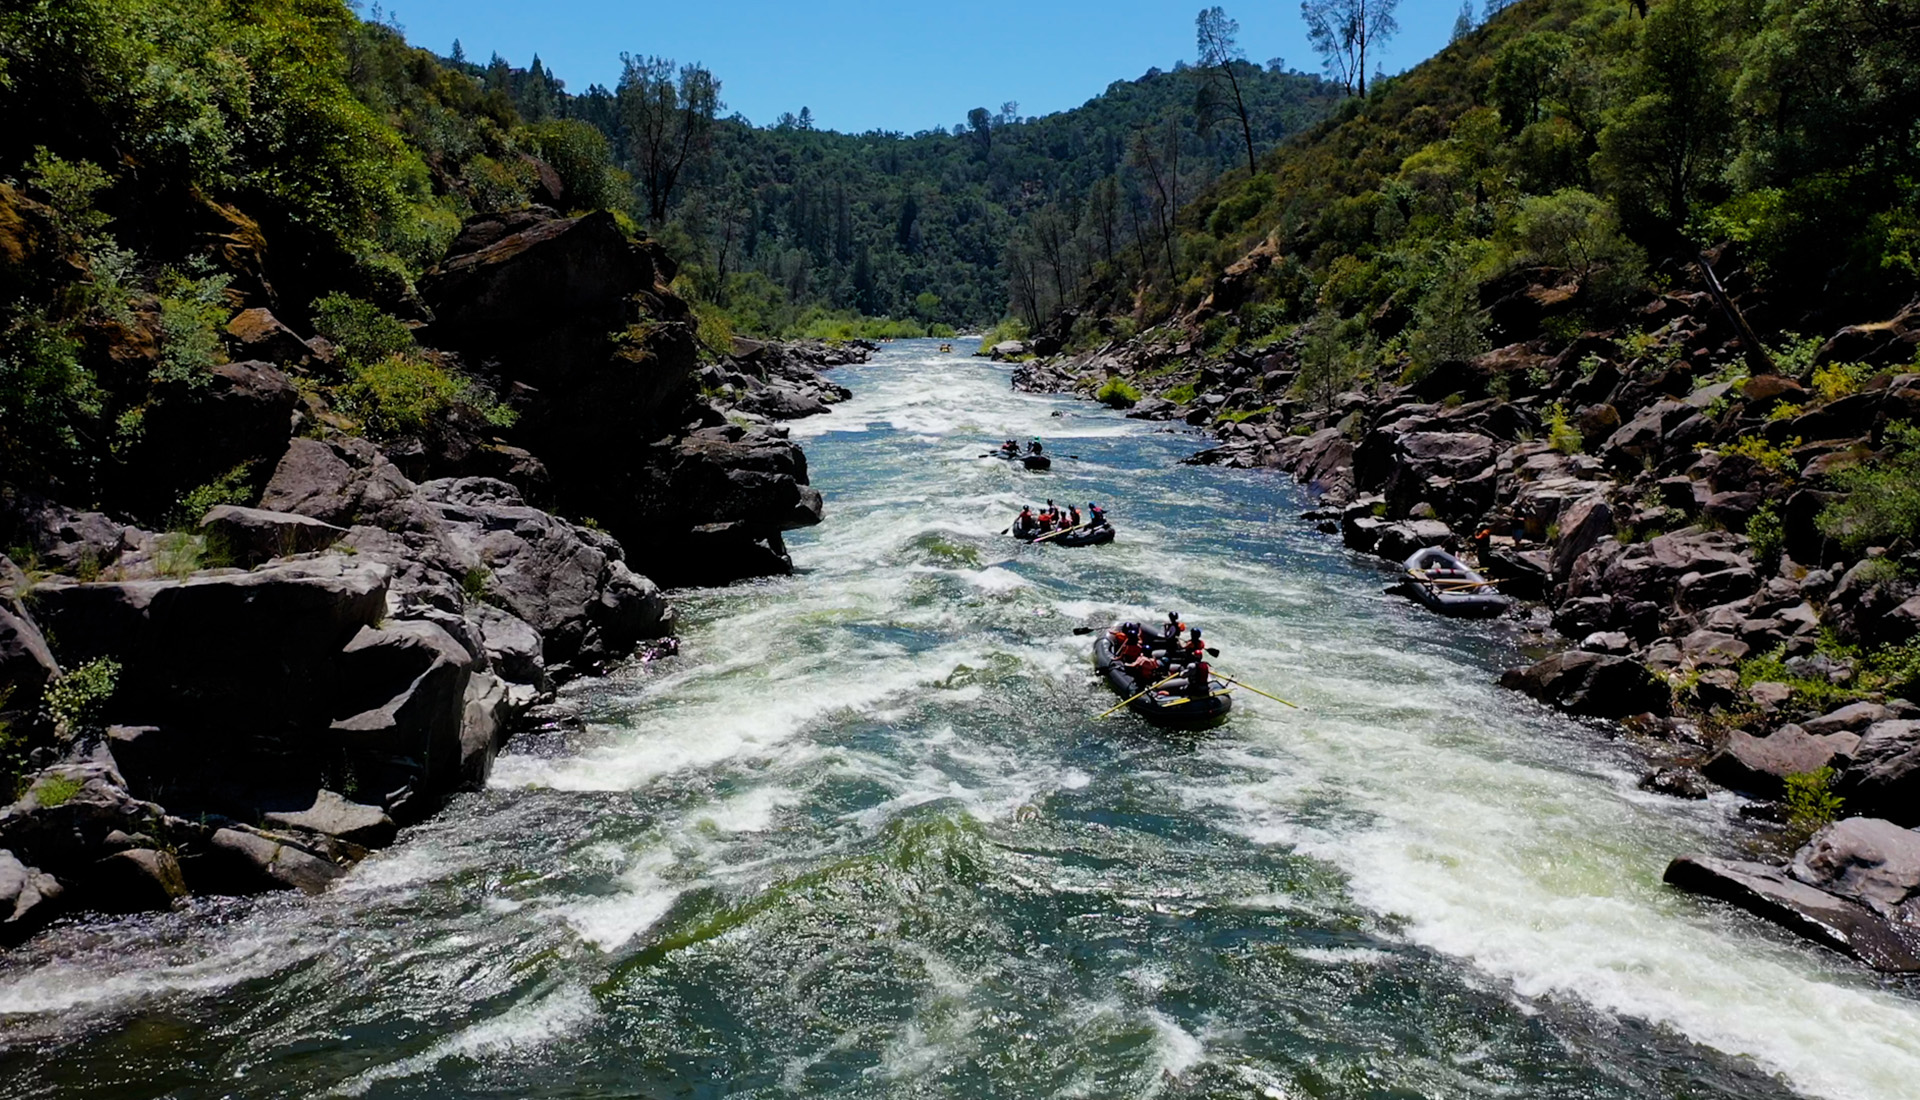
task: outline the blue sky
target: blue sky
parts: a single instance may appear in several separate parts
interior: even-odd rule
[[[1018,101],[1023,115],[1046,114],[1080,105],[1117,81],[1194,56],[1194,22],[1199,0],[1036,0],[1000,5],[922,5],[853,0],[676,0],[668,4],[649,0],[386,0],[385,17],[402,25],[410,42],[446,54],[457,37],[471,60],[484,62],[494,51],[521,67],[536,55],[575,91],[618,80],[620,51],[704,62],[722,81],[726,107],[765,125],[782,113],[810,106],[819,126],[846,131],[881,129],[911,132],[961,122],[969,108]],[[1284,57],[1288,67],[1319,71],[1304,37],[1297,0],[1223,6],[1242,25],[1241,44],[1250,60]],[[1403,0],[1398,16],[1403,30],[1380,60],[1389,73],[1409,67],[1444,46],[1458,11],[1458,0]]]

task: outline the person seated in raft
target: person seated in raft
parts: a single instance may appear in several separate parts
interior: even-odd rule
[[[1202,637],[1202,631],[1197,625],[1190,629],[1188,639],[1184,645],[1183,652],[1191,660],[1204,660],[1206,647]]]
[[[1082,517],[1080,512],[1076,506],[1070,505],[1068,509],[1068,514],[1066,526],[1071,527],[1078,527],[1082,525]]]
[[[1136,656],[1125,662],[1123,667],[1141,684],[1155,683],[1161,678],[1162,662],[1142,649],[1136,642],[1131,648],[1138,651]]]
[[[1011,456],[1018,455],[1020,450],[1017,440],[1008,439],[1001,445],[1000,450],[1003,455]]]
[[[1203,655],[1188,667],[1183,678],[1174,680],[1163,686],[1163,692],[1167,694],[1184,694],[1189,698],[1198,700],[1208,698],[1210,694],[1211,667]]]
[[[1041,442],[1038,438],[1034,438],[1028,446],[1028,453],[1031,455],[1039,455],[1043,453],[1043,448]]]
[[[1104,512],[1095,502],[1089,502],[1089,518],[1092,527],[1096,529],[1109,525]]]
[[[1037,527],[1037,522],[1030,506],[1023,506],[1013,525],[1013,533],[1017,536],[1025,537],[1034,533]]]

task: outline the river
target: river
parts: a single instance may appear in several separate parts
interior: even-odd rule
[[[183,913],[63,926],[0,959],[0,1096],[25,1097],[1372,1097],[1912,1097],[1920,1087],[1920,995],[1659,879],[1670,855],[1739,844],[1730,798],[1689,804],[1637,791],[1635,757],[1616,741],[1492,686],[1518,642],[1497,628],[1444,621],[1382,594],[1387,575],[1295,518],[1304,497],[1282,477],[1178,466],[1204,440],[1063,398],[1011,394],[1006,369],[913,340],[836,374],[855,399],[792,428],[828,501],[827,523],[790,539],[797,575],[681,595],[683,655],[568,689],[588,710],[584,735],[523,737],[500,760],[492,782],[359,867],[324,897],[196,901]],[[1170,739],[1127,717],[1094,719],[1114,698],[1093,679],[1079,625],[1169,611],[1205,626],[1222,670],[1301,705],[1299,711],[1241,692],[1231,724],[1205,735]],[[1106,505],[1121,537],[1102,548],[1025,547],[996,535],[1018,506],[1048,498]],[[1000,438],[1039,436],[1058,460],[1044,477],[976,456]]]

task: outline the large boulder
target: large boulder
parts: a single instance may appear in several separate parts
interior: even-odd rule
[[[55,877],[25,864],[10,851],[0,849],[0,946],[15,944],[29,937],[57,911],[64,889]]]
[[[1808,938],[1882,970],[1905,973],[1920,971],[1920,944],[1864,904],[1799,881],[1781,869],[1757,863],[1716,859],[1702,856],[1684,856],[1673,860],[1665,871],[1664,881],[1681,889],[1726,901]]]
[[[257,307],[241,311],[226,326],[229,344],[242,359],[270,362],[288,366],[301,366],[325,358],[319,351],[281,322],[268,309]]]
[[[1666,683],[1637,661],[1607,654],[1574,650],[1552,655],[1526,669],[1512,669],[1502,677],[1502,684],[1574,714],[1605,718],[1617,718],[1640,713],[1665,713],[1670,705],[1670,691]]]
[[[252,566],[276,558],[316,552],[330,547],[348,534],[346,529],[300,514],[220,504],[207,512],[199,524],[200,531],[219,546],[237,565]]]
[[[193,725],[264,737],[289,735],[308,726],[315,714],[329,711],[336,691],[332,659],[356,632],[376,622],[385,613],[389,570],[379,563],[333,554],[313,559],[276,563],[251,572],[202,573],[180,580],[75,583],[55,577],[36,589],[35,610],[73,662],[111,656],[122,664],[117,690],[108,704],[107,721],[133,725]]]
[[[1851,754],[1851,763],[1841,774],[1835,789],[1845,798],[1848,811],[1885,817],[1903,826],[1920,825],[1920,720],[1890,720],[1875,723],[1868,728]]]
[[[46,685],[59,676],[61,671],[38,625],[31,619],[0,602],[0,721],[25,725],[36,712]]]
[[[312,803],[306,807],[271,811],[262,816],[266,825],[279,830],[300,830],[336,837],[366,848],[385,847],[395,839],[397,828],[393,819],[381,808],[351,801],[330,790],[316,790]]]
[[[122,476],[114,482],[121,495],[115,498],[136,514],[158,513],[170,508],[179,493],[226,475],[235,468],[252,463],[273,461],[284,449],[292,430],[292,415],[300,397],[286,374],[268,362],[248,361],[215,366],[203,385],[169,384],[145,412],[138,440],[127,453]]]
[[[1403,562],[1419,550],[1432,546],[1445,546],[1454,543],[1453,533],[1444,521],[1421,519],[1386,523],[1379,526],[1372,551],[1379,556],[1397,562]]]
[[[1724,786],[1766,798],[1777,798],[1784,794],[1786,778],[1847,762],[1861,740],[1857,734],[1841,731],[1817,735],[1790,723],[1761,738],[1736,729],[1731,732],[1723,749],[1701,769],[1705,775]]]
[[[1565,583],[1577,559],[1614,531],[1613,511],[1603,497],[1591,496],[1576,502],[1563,512],[1558,524],[1559,536],[1552,550],[1551,571],[1555,582]]]
[[[473,655],[435,623],[415,620],[364,628],[346,645],[340,660],[344,688],[335,711],[342,716],[331,724],[351,775],[380,796],[382,807],[391,813],[416,815],[431,806],[434,795],[456,788],[462,776],[461,736],[468,684],[475,666]]]

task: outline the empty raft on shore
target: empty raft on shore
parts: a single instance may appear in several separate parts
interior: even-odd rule
[[[1210,681],[1208,698],[1190,699],[1183,693],[1152,691],[1128,703],[1128,709],[1149,723],[1162,728],[1180,730],[1200,730],[1214,727],[1225,721],[1233,705],[1225,682],[1215,679]],[[1112,690],[1123,698],[1130,698],[1141,693],[1155,681],[1141,682],[1115,660],[1110,634],[1104,633],[1094,641],[1093,656],[1095,667]],[[1149,631],[1143,634],[1150,646],[1159,641],[1160,636]]]
[[[1503,613],[1511,606],[1512,600],[1490,588],[1493,583],[1452,554],[1438,547],[1428,547],[1413,554],[1404,562],[1407,575],[1399,587],[1407,596],[1442,614],[1463,617],[1492,617]]]

